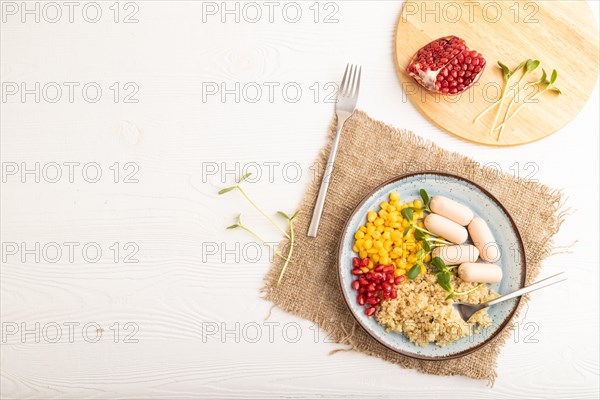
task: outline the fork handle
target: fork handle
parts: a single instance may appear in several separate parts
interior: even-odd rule
[[[493,305],[509,299],[521,296],[534,291],[566,280],[566,277],[562,276],[564,272],[559,272],[561,273],[556,274],[532,284],[488,302],[482,306],[487,307]]]
[[[308,231],[308,237],[316,237],[318,232],[320,222],[323,211],[330,180],[332,174],[334,161],[336,156],[338,145],[340,138],[342,129],[346,119],[342,121],[338,121],[335,138],[334,138],[325,170],[315,205],[310,225]]]

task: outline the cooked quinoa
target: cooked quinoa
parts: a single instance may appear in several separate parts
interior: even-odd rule
[[[458,296],[454,299],[445,300],[448,294],[437,282],[434,275],[427,273],[397,286],[398,295],[396,299],[389,300],[382,302],[376,314],[376,318],[379,323],[387,327],[388,331],[395,331],[403,333],[410,341],[420,346],[424,346],[432,342],[439,346],[444,346],[466,336],[471,335],[479,329],[489,326],[492,322],[485,309],[479,311],[472,316],[468,323],[464,322],[451,305],[455,301],[478,304],[495,298],[499,295],[485,285],[466,295]],[[452,283],[456,292],[465,292],[476,287],[477,284],[464,282],[460,278],[452,276]]]

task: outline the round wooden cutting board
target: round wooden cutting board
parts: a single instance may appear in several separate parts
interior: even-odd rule
[[[586,1],[461,1],[405,1],[397,27],[395,42],[395,60],[403,89],[414,105],[429,119],[448,132],[465,139],[482,144],[503,146],[529,143],[550,135],[569,123],[583,107],[591,94],[598,78],[599,60],[599,35],[596,21]],[[470,48],[483,54],[487,61],[487,66],[477,85],[458,96],[443,96],[431,93],[420,87],[404,70],[416,51],[434,39],[450,35],[460,36]],[[541,66],[521,82],[536,81],[541,75],[542,66],[549,74],[554,68],[559,72],[555,85],[562,90],[563,95],[547,92],[523,108],[507,125],[501,140],[497,141],[498,131],[489,134],[497,108],[487,114],[476,124],[474,118],[498,99],[503,80],[497,61],[501,61],[512,69],[525,59],[540,59]],[[498,119],[503,120],[507,100]],[[521,75],[516,74],[510,82],[515,83]],[[532,88],[525,97],[530,98],[534,93]],[[528,100],[522,95],[519,102]],[[514,110],[520,105],[515,103]]]

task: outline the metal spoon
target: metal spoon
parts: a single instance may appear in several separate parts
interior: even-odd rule
[[[466,323],[474,313],[484,308],[491,306],[509,299],[515,298],[534,291],[566,280],[568,278],[561,276],[565,272],[561,272],[556,274],[525,287],[482,304],[469,304],[458,302],[452,304],[454,308]]]

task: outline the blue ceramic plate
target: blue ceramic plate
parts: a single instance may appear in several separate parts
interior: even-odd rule
[[[354,277],[351,273],[352,258],[358,255],[352,251],[354,234],[365,222],[367,211],[377,211],[381,202],[388,201],[390,192],[398,192],[403,202],[409,202],[420,198],[419,191],[423,187],[430,196],[443,195],[471,208],[475,215],[484,219],[492,231],[501,251],[500,265],[503,271],[503,280],[498,284],[489,286],[500,294],[509,293],[524,286],[526,271],[525,254],[521,237],[515,224],[505,208],[488,192],[476,184],[460,177],[436,172],[424,172],[399,177],[384,183],[368,195],[356,208],[344,228],[338,252],[340,285],[346,302],[353,315],[366,331],[384,345],[392,350],[407,356],[421,359],[440,360],[462,356],[480,348],[501,332],[508,324],[517,308],[519,299],[509,300],[491,307],[488,312],[493,322],[491,326],[480,330],[479,332],[442,347],[433,344],[423,347],[411,343],[403,334],[396,332],[386,332],[385,328],[377,323],[374,317],[365,316],[363,307],[356,303],[357,292],[350,287]]]

